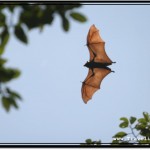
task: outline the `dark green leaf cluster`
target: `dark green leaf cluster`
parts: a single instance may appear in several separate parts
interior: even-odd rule
[[[0,98],[5,109],[8,111],[10,110],[10,106],[15,106],[13,107],[18,108],[16,103],[16,99],[20,99],[21,98],[18,93],[14,92],[12,93],[10,89],[6,88],[5,84],[15,78],[19,77],[20,73],[20,71],[16,69],[12,68],[6,68],[4,64],[6,63],[6,60],[2,58],[2,56],[5,51],[6,46],[10,38],[11,33],[13,33],[18,40],[23,43],[26,44],[28,43],[28,36],[27,32],[37,28],[41,30],[47,25],[51,25],[54,20],[55,14],[59,15],[62,21],[62,26],[64,31],[68,31],[70,27],[70,20],[71,18],[77,21],[82,23],[86,21],[86,17],[82,14],[76,11],[73,10],[82,6],[78,3],[74,4],[73,3],[69,5],[65,4],[60,4],[56,2],[55,5],[51,3],[48,5],[43,5],[32,3],[28,3],[20,4],[22,3],[10,2],[8,5],[7,2],[1,2],[0,9]],[[19,15],[15,22],[14,21],[13,19],[16,18],[15,11],[16,13],[15,9],[19,11]],[[8,17],[8,13],[9,13],[11,17]],[[5,10],[7,10],[7,14],[6,12]]]
[[[136,117],[132,117],[132,115],[129,119],[125,117],[120,118],[121,121],[122,119],[122,121],[119,126],[121,128],[129,128],[131,131],[131,133],[127,133],[122,131],[117,133],[113,137],[115,140],[112,141],[112,143],[120,143],[137,144],[150,144],[150,116],[147,112],[143,112],[143,118],[137,119]]]
[[[0,53],[1,55],[3,51],[6,44],[7,44],[9,37],[9,33],[8,29],[9,27],[13,28],[15,36],[22,42],[27,44],[28,40],[27,33],[25,29],[25,25],[28,29],[29,30],[37,28],[42,29],[46,25],[50,25],[54,19],[55,14],[58,14],[61,18],[62,22],[62,26],[64,30],[64,31],[68,31],[70,27],[70,23],[69,21],[70,17],[75,20],[79,22],[86,22],[86,17],[82,14],[75,11],[73,9],[80,7],[82,6],[80,4],[64,5],[31,5],[33,4],[25,5],[4,5],[4,4],[0,6],[0,29],[1,27],[3,28],[3,32],[1,34],[1,38]],[[6,17],[7,17],[3,12],[4,9],[8,9],[12,15],[13,17],[13,13],[16,8],[20,8],[20,14],[18,18],[18,22],[15,24],[14,25],[12,21],[11,24],[7,24],[6,21]]]
[[[3,82],[4,83],[10,81],[15,78],[19,77],[20,73],[20,71],[16,69],[8,68],[1,67],[0,70],[0,82],[2,83]]]
[[[90,146],[96,146],[101,145],[101,141],[100,140],[96,141],[92,141],[91,139],[86,139],[85,143],[83,143],[80,145],[87,146],[85,145]]]
[[[138,118],[131,116],[129,119],[125,117],[121,117],[120,120],[122,121],[119,125],[120,128],[125,129],[125,128],[130,130],[132,132],[128,133],[123,131],[121,131],[115,134],[112,138],[113,138],[112,142],[110,142],[110,145],[120,146],[121,145],[126,146],[143,145],[150,145],[150,116],[147,112],[143,112],[143,118],[136,119]],[[88,139],[84,142],[86,143],[81,145],[94,145],[92,140],[90,139]],[[99,144],[103,145],[104,144],[100,142]]]
[[[8,111],[9,111],[11,106],[16,107],[14,108],[18,108],[17,102],[16,102],[18,99],[21,100],[21,96],[16,92],[11,90],[8,88],[6,88],[5,93],[3,91],[2,98],[2,102],[3,106],[7,112]]]
[[[150,116],[147,112],[143,112],[143,116],[145,117],[138,119],[138,122],[135,127],[137,131],[138,130],[140,132],[138,133],[144,137],[144,139],[139,141],[141,142],[139,143],[149,143],[150,145]]]
[[[17,106],[16,100],[19,99],[21,100],[21,96],[16,92],[13,91],[9,88],[5,86],[5,83],[9,82],[14,79],[18,77],[19,77],[20,73],[20,71],[19,70],[5,67],[5,63],[8,61],[6,59],[0,58],[0,97],[2,101],[2,104],[6,111],[9,111],[11,106],[15,106],[13,107],[18,108],[18,104]]]
[[[80,7],[82,5],[68,5],[70,6],[65,5],[61,6],[60,4],[60,6],[56,6],[57,8],[57,12],[60,16],[62,20],[62,26],[65,31],[68,31],[70,26],[69,20],[69,16],[70,17],[75,20],[81,22],[85,22],[87,20],[85,16],[80,13],[74,11],[70,11],[70,9],[72,9],[76,7]],[[63,7],[63,10],[62,8]],[[69,12],[66,12],[67,11]]]
[[[0,28],[2,31],[0,33],[0,55],[2,55],[4,51],[5,47],[8,42],[10,36],[9,33],[8,28],[5,24],[2,28],[1,26]]]

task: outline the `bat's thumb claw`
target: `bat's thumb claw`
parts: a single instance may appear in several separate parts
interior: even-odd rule
[[[111,63],[115,63],[117,62],[113,62]]]
[[[114,71],[110,71],[114,73],[116,72]]]

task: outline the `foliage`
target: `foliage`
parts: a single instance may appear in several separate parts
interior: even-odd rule
[[[83,146],[95,146],[98,145],[96,146],[101,145],[101,141],[100,140],[98,141],[93,141],[90,139],[86,139],[85,143],[80,144]]]
[[[69,31],[70,25],[70,21],[71,17],[72,19],[82,23],[86,21],[86,17],[82,14],[74,10],[82,6],[78,3],[73,4],[70,3],[69,5],[65,4],[63,5],[56,2],[55,6],[51,4],[47,5],[35,5],[35,3],[26,3],[21,5],[21,4],[13,2],[9,3],[5,2],[1,2],[0,9],[0,99],[2,100],[2,104],[6,111],[10,111],[10,106],[15,106],[13,107],[18,108],[16,101],[16,99],[21,99],[21,97],[18,93],[11,90],[9,89],[11,88],[6,87],[6,83],[8,83],[13,80],[13,79],[18,78],[21,73],[19,70],[12,68],[6,68],[5,63],[7,62],[6,59],[2,58],[2,56],[4,53],[7,45],[10,38],[11,34],[14,34],[17,39],[21,42],[25,44],[29,43],[28,42],[28,31],[30,31],[34,29],[39,29],[42,31],[46,25],[51,25],[56,15],[55,14],[59,15],[61,19],[62,23],[61,22],[62,27],[65,32]],[[17,21],[14,21],[14,17],[16,20],[16,11],[18,11],[19,17],[18,15]]]
[[[6,59],[0,58],[0,98],[2,101],[2,105],[8,113],[8,110],[9,112],[11,106],[15,106],[13,107],[18,108],[18,106],[16,100],[19,99],[21,100],[22,99],[20,95],[16,92],[11,90],[10,88],[6,86],[7,83],[14,79],[19,77],[20,75],[20,71],[18,69],[10,68],[6,67],[5,64],[7,61]]]
[[[113,138],[112,142],[110,142],[110,145],[121,145],[125,146],[130,145],[130,146],[141,145],[150,145],[150,116],[147,112],[143,112],[143,118],[136,119],[138,118],[131,116],[129,119],[125,117],[120,118],[121,122],[122,121],[119,126],[122,129],[127,129],[131,131],[132,132],[128,133],[123,131],[121,131],[115,134],[112,138]],[[87,139],[84,145],[92,145],[92,141],[91,139]],[[95,143],[99,142],[97,141],[93,142]],[[82,143],[81,145],[83,145]]]

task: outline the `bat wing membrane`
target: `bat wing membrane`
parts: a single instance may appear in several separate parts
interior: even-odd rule
[[[112,71],[102,68],[94,68],[93,71],[93,73],[91,69],[90,68],[88,74],[82,85],[82,89],[81,90],[82,94],[82,98],[85,103],[87,103],[92,97],[95,92],[99,89],[100,89],[100,87],[102,80]]]
[[[107,56],[105,49],[105,43],[102,39],[99,34],[99,31],[93,24],[90,28],[90,29],[87,36],[87,45],[89,50],[90,56],[90,61],[93,60],[94,56],[95,53],[95,57],[94,61],[96,62],[105,63],[112,63],[111,59]]]

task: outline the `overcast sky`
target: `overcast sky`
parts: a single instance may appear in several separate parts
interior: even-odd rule
[[[6,49],[5,57],[9,59],[7,66],[19,68],[22,72],[20,78],[11,82],[9,86],[21,94],[23,98],[23,102],[18,102],[19,106],[18,110],[12,108],[10,112],[6,113],[4,109],[0,108],[0,142],[30,142],[67,143],[72,142],[79,143],[84,142],[88,137],[95,141],[100,139],[104,142],[111,142],[114,134],[122,130],[119,126],[119,118],[134,116],[138,118],[142,116],[143,111],[149,111],[150,105],[150,17],[150,5],[140,5],[85,5],[77,11],[79,11],[87,16],[88,20],[86,23],[82,24],[75,21],[71,20],[71,26],[70,30],[67,34],[62,30],[60,18],[57,15],[52,25],[44,27],[44,32],[40,33],[39,30],[34,30],[28,33],[29,37],[29,44],[25,45],[21,43],[12,36]],[[101,37],[106,43],[105,48],[108,55],[112,61],[117,61],[110,68],[116,72],[107,76],[103,81],[100,90],[95,93],[91,101],[85,105],[81,97],[81,83],[87,75],[88,69],[82,66],[89,60],[89,53],[86,45],[86,38],[89,28],[93,23],[100,31]],[[128,132],[130,130],[123,130]]]

